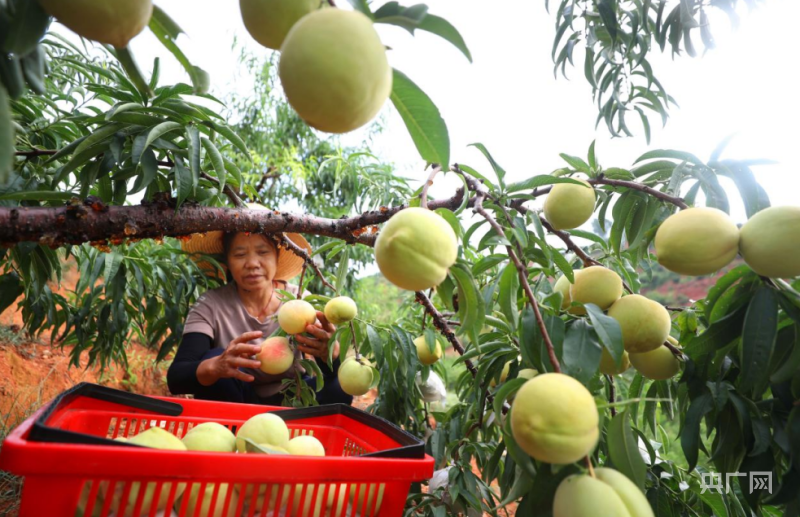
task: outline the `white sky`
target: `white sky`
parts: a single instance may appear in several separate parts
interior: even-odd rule
[[[476,149],[467,147],[472,142],[483,142],[507,172],[511,182],[565,166],[557,154],[563,152],[584,157],[592,139],[597,139],[597,153],[603,166],[630,167],[635,158],[649,149],[666,148],[690,151],[705,160],[720,141],[733,132],[738,135],[722,157],[773,159],[780,164],[755,168],[757,178],[766,188],[774,204],[800,204],[800,172],[793,155],[800,139],[800,97],[797,92],[795,20],[800,19],[800,3],[796,0],[770,0],[749,14],[741,1],[741,27],[733,33],[724,14],[711,17],[718,48],[699,58],[650,55],[656,74],[681,107],[674,108],[665,130],[660,128],[660,116],[652,116],[653,136],[649,147],[634,116],[628,120],[637,137],[612,139],[602,123],[595,132],[596,109],[582,71],[582,56],[575,56],[580,67],[566,70],[571,80],[555,79],[550,55],[554,32],[554,16],[546,12],[542,1],[507,0],[490,3],[473,0],[427,0],[431,12],[447,19],[459,29],[474,56],[472,65],[447,41],[420,31],[415,37],[395,26],[377,25],[383,41],[394,50],[389,53],[391,65],[407,74],[435,101],[448,125],[451,139],[451,161],[469,164],[489,174],[490,168]],[[238,66],[231,45],[235,36],[258,54],[271,52],[255,43],[243,27],[237,1],[192,0],[191,7],[179,0],[156,0],[188,33],[178,41],[191,60],[211,74],[212,93],[220,94],[233,88],[245,93],[249,85]],[[423,180],[427,173],[399,116],[388,101],[383,113],[388,125],[373,145],[381,157],[396,164],[399,173]],[[162,57],[162,84],[189,80],[178,64],[147,30],[130,44],[143,69],[148,71],[156,54]],[[431,193],[447,197],[460,181],[440,178]],[[733,218],[742,223],[745,215],[731,188]],[[358,142],[363,136],[357,132],[344,137],[343,142]]]

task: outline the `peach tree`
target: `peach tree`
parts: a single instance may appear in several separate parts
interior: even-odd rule
[[[800,515],[800,469],[800,209],[773,206],[750,168],[758,163],[723,158],[726,141],[706,159],[677,150],[648,150],[631,164],[602,164],[593,142],[584,156],[561,154],[565,166],[549,174],[512,178],[483,144],[474,144],[487,162],[469,165],[452,158],[445,120],[433,102],[406,74],[388,68],[374,39],[363,62],[342,58],[341,67],[281,66],[279,55],[266,61],[243,55],[242,66],[257,75],[253,98],[211,96],[209,74],[189,61],[175,42],[181,27],[156,6],[143,20],[189,76],[191,84],[162,85],[159,60],[144,74],[125,43],[88,29],[45,1],[5,0],[0,7],[0,311],[17,302],[31,335],[50,330],[54,345],[69,347],[76,365],[84,353],[100,366],[126,362],[126,346],[134,338],[167,358],[179,342],[186,311],[203,291],[220,285],[180,249],[181,238],[201,231],[300,232],[313,237],[315,250],[299,280],[319,309],[333,296],[353,293],[355,266],[368,263],[392,220],[405,237],[380,268],[406,295],[404,317],[387,324],[360,317],[336,330],[343,354],[357,354],[373,367],[377,398],[369,410],[424,438],[438,468],[434,479],[408,496],[407,515],[501,515],[514,504],[518,515],[594,515],[604,509],[616,515]],[[613,134],[630,134],[624,116],[637,112],[649,139],[648,109],[666,118],[671,101],[646,59],[654,45],[694,55],[693,31],[712,47],[706,10],[734,12],[736,1],[633,2],[562,0],[556,9],[555,64],[563,70],[579,48],[585,48],[585,73],[598,103],[599,115]],[[344,148],[307,125],[339,132],[368,121],[388,98],[400,113],[426,167],[419,189],[363,148]],[[458,30],[424,6],[351,0],[355,33],[372,39],[372,24],[386,23],[437,34],[472,58]],[[339,103],[303,90],[297,74],[336,74],[367,61],[375,66],[364,77],[377,85],[368,112],[347,120],[347,90]],[[639,293],[664,268],[685,276],[716,276],[704,299],[670,307]],[[101,41],[91,52],[49,29],[53,14],[84,37]],[[76,287],[64,295],[52,289],[66,259],[73,259],[80,275]],[[740,230],[731,220],[727,185],[735,185],[749,220]],[[462,187],[439,200],[429,196],[429,186],[444,174],[457,178]],[[313,404],[313,393],[301,383],[291,387],[286,404]],[[327,30],[293,31],[262,44],[280,48],[306,32],[316,39]],[[450,392],[446,401],[431,402],[430,388],[438,377]],[[248,28],[255,39],[284,29],[262,24]],[[350,53],[362,50],[349,36],[329,41],[333,53],[344,38]],[[292,23],[302,24],[320,5],[297,2],[307,7]],[[259,202],[274,210],[247,210],[244,202]],[[296,213],[276,210],[289,201],[301,208]],[[424,213],[423,224],[402,218]],[[217,266],[220,257],[203,256],[202,260]]]

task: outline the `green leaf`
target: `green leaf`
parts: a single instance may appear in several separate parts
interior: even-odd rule
[[[511,324],[512,330],[516,330],[518,322],[519,312],[517,305],[520,281],[517,269],[513,262],[509,261],[502,273],[500,278],[498,302],[501,310],[506,317],[507,321]]]
[[[194,183],[192,173],[190,170],[185,167],[182,159],[178,157],[174,157],[175,190],[177,191],[177,204],[176,208],[182,204],[184,200],[191,196],[193,192],[193,187]]]
[[[770,360],[774,349],[778,326],[778,301],[772,288],[763,285],[755,294],[751,300],[745,316],[744,325],[742,333],[739,390],[745,394],[753,394],[758,401],[768,381]]]
[[[6,310],[24,291],[24,287],[21,282],[19,276],[14,271],[0,276],[0,313]]]
[[[51,18],[42,8],[38,0],[19,0],[14,3],[15,13],[9,24],[9,28],[4,40],[0,39],[0,43],[5,52],[19,56],[24,56],[38,45],[40,40],[44,37],[51,22]]]
[[[123,258],[122,254],[116,251],[114,251],[105,254],[105,260],[104,277],[106,285],[111,284],[119,271]]]
[[[422,158],[428,162],[439,164],[445,170],[449,169],[450,142],[447,127],[436,106],[426,94],[402,72],[394,70],[391,100],[401,116]]]
[[[423,4],[417,4],[410,7],[401,6],[398,2],[392,1],[386,3],[373,13],[374,23],[382,23],[395,25],[403,28],[413,34],[421,21],[427,14],[428,7]]]
[[[115,49],[114,51],[118,60],[123,67],[128,76],[136,87],[144,100],[153,96],[153,92],[138,65],[129,47],[119,49]]]
[[[85,151],[92,146],[110,138],[112,136],[123,127],[122,124],[116,123],[110,123],[97,129],[77,146],[73,154],[73,159]]]
[[[209,86],[209,78],[207,73],[198,67],[194,66],[176,44],[175,40],[183,30],[158,6],[154,6],[152,15],[149,23],[149,27],[156,37],[176,58],[188,73],[194,87],[194,92],[198,94],[207,93]]]
[[[510,193],[534,189],[542,186],[561,183],[568,183],[580,185],[586,187],[586,184],[576,179],[565,177],[560,177],[549,175],[538,175],[528,179],[508,185],[507,192]]]
[[[141,153],[153,143],[157,139],[165,134],[182,128],[183,126],[176,122],[167,121],[169,122],[164,122],[157,125],[150,130],[138,155],[132,152],[132,158],[135,164],[141,157]]]
[[[573,168],[580,172],[591,174],[590,166],[584,161],[580,158],[573,156],[568,155],[564,153],[560,153],[559,156],[565,161]]]
[[[494,396],[493,407],[496,415],[501,415],[502,413],[503,404],[509,397],[515,393],[526,383],[528,379],[520,378],[513,378],[515,379],[510,379],[503,383],[500,388]]]
[[[456,282],[458,294],[459,306],[459,320],[462,324],[457,331],[459,335],[469,334],[473,342],[477,343],[480,331],[483,326],[485,317],[485,303],[476,283],[469,270],[459,264],[455,264],[450,269],[450,273]]]
[[[373,18],[372,12],[370,11],[369,6],[367,0],[347,0],[352,5],[354,9],[363,13],[371,18]]]
[[[250,454],[254,453],[258,454],[277,455],[287,455],[288,453],[284,450],[271,447],[269,444],[259,444],[254,441],[250,438],[244,438],[245,446],[245,451]]]
[[[246,156],[248,160],[252,162],[252,158],[244,141],[228,126],[224,124],[211,121],[205,121],[203,124],[213,129],[226,138]]]
[[[78,195],[76,193],[68,192],[44,191],[19,191],[0,195],[0,200],[31,201],[67,201]]]
[[[506,172],[495,160],[484,145],[480,143],[474,143],[469,145],[469,146],[477,148],[486,158],[490,163],[498,179],[501,186],[505,185],[504,184],[504,179]]]
[[[578,319],[573,321],[568,325],[563,345],[563,353],[561,359],[561,364],[564,373],[575,378],[584,384],[588,384],[599,368],[601,349],[600,345],[595,338],[587,322],[583,319]]]
[[[597,8],[603,21],[604,26],[611,37],[612,41],[616,41],[617,35],[620,30],[618,23],[617,16],[614,10],[615,2],[612,0],[599,0],[597,3]]]
[[[689,467],[690,472],[694,469],[698,461],[698,456],[701,420],[713,407],[713,400],[711,394],[706,392],[694,399],[691,403],[685,417],[684,426],[681,432],[681,445]]]
[[[679,151],[658,149],[646,153],[637,158],[634,163],[638,163],[646,160],[657,159],[674,159],[689,162],[699,166],[703,166],[705,165],[701,160],[691,153]]]
[[[15,141],[14,128],[8,96],[4,87],[0,83],[0,185],[8,183],[14,163]]]
[[[622,365],[622,360],[624,351],[621,328],[619,324],[615,319],[605,315],[598,306],[589,303],[584,306],[591,320],[593,327],[599,338],[602,345],[609,353],[618,367]]]
[[[199,130],[194,126],[187,126],[186,130],[189,155],[189,163],[190,169],[194,177],[199,177],[201,169],[201,152],[202,146],[201,146]]]
[[[226,183],[227,173],[221,153],[210,139],[203,137],[201,139],[203,147],[205,148],[219,180],[219,189],[221,193],[224,188]]]
[[[349,267],[350,253],[351,246],[346,246],[340,256],[339,263],[335,285],[337,292],[341,292],[345,284],[345,281]]]
[[[631,427],[628,412],[624,411],[612,418],[608,431],[608,445],[609,455],[616,469],[627,476],[640,490],[644,490],[647,469],[639,451],[638,440]]]
[[[472,63],[472,56],[463,38],[456,28],[446,20],[440,17],[431,14],[427,14],[418,25],[417,28],[439,36],[452,44],[464,54],[470,63]]]

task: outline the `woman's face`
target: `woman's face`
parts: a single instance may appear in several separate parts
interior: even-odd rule
[[[270,285],[275,276],[277,265],[277,251],[275,245],[263,235],[255,234],[237,233],[232,241],[227,258],[228,267],[236,283],[242,288],[256,290],[265,288]]]

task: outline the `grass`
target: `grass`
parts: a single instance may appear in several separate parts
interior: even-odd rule
[[[49,374],[35,388],[36,396],[30,404],[23,408],[19,406],[20,396],[16,397],[6,411],[0,415],[0,453],[2,449],[2,442],[10,432],[36,411],[43,403],[42,396],[43,388]],[[8,472],[0,470],[0,517],[9,517],[18,515],[23,485],[23,478]]]

